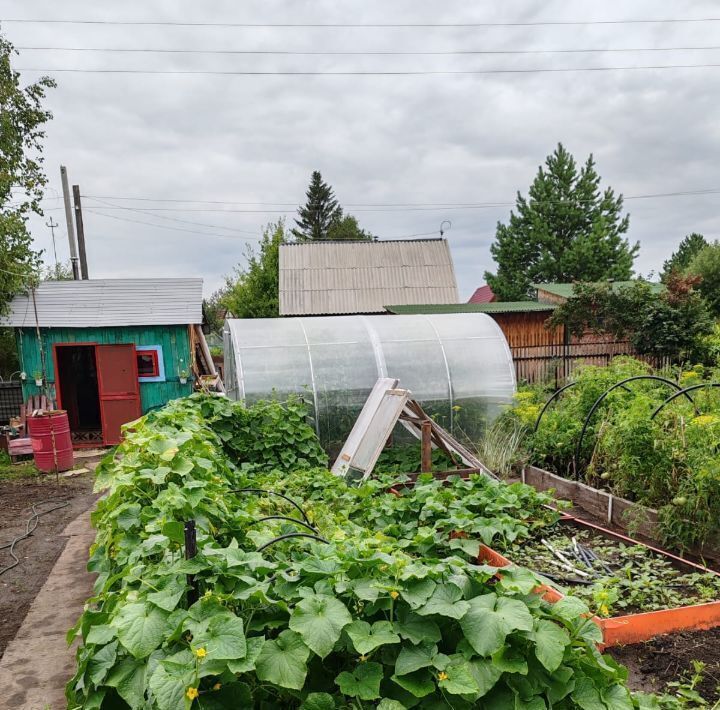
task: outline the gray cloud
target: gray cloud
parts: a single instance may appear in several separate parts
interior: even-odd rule
[[[717,118],[720,68],[607,72],[460,76],[299,77],[164,76],[57,73],[58,87],[48,98],[55,117],[47,132],[46,159],[51,182],[46,206],[59,208],[59,164],[64,163],[85,194],[103,197],[143,197],[297,204],[302,201],[311,170],[320,169],[343,203],[509,202],[529,185],[539,165],[560,139],[581,161],[592,151],[606,184],[626,195],[719,188],[720,140]],[[384,49],[417,50],[688,46],[715,45],[720,23],[502,28],[331,30],[22,25],[6,23],[1,31],[18,46],[95,46],[313,50]],[[142,3],[130,0],[110,10],[76,0],[64,2],[8,0],[4,15],[10,17],[279,22],[449,22],[648,18],[661,16],[657,3],[589,2],[518,2],[512,8],[430,0],[348,3],[319,0],[299,3],[215,2],[210,8],[186,2]],[[127,208],[169,207],[174,210],[146,214],[114,209],[89,198],[84,202],[91,275],[203,275],[210,293],[243,257],[245,242],[267,222],[286,214],[291,222],[295,207],[267,207],[277,212],[208,211],[213,205],[108,201]],[[719,63],[720,51],[580,55],[360,57],[284,57],[66,53],[23,51],[16,64],[21,67],[312,70],[463,69]],[[509,207],[458,210],[370,211],[349,207],[364,226],[383,238],[437,231],[442,220],[451,220],[450,240],[463,299],[482,281],[483,270],[493,267],[488,251],[497,221],[507,219]],[[720,229],[719,195],[626,201],[631,217],[630,238],[642,242],[637,271],[657,270],[685,233],[698,230],[715,239]],[[713,16],[715,2],[673,2],[673,17]],[[193,234],[104,217],[97,213],[181,229],[195,228],[176,219],[205,223]],[[32,223],[38,247],[51,247],[45,218]],[[60,223],[59,251],[67,253],[62,209],[47,212]],[[227,206],[229,210],[260,210],[260,206]]]

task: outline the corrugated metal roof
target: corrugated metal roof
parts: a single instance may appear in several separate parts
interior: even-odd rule
[[[76,281],[44,281],[36,288],[35,297],[40,327],[79,327],[198,324],[202,323],[202,278],[163,278],[159,279],[99,279]],[[19,295],[11,302],[9,316],[0,322],[13,327],[35,327],[35,317],[31,294]]]
[[[413,304],[426,303],[456,303],[459,299],[453,264],[447,240],[443,239],[340,242],[314,242],[280,245],[279,284],[280,315],[317,315],[385,312],[385,303]]]
[[[385,307],[388,312],[399,315],[461,313],[485,313],[489,314],[496,313],[525,312],[549,312],[555,309],[555,305],[531,301],[512,302],[472,303],[456,304],[431,304],[409,305],[392,305]]]
[[[574,291],[574,283],[535,283],[531,286],[536,289],[545,291],[556,296],[567,299],[573,295]],[[614,290],[630,287],[642,281],[639,280],[628,280],[626,281],[620,281],[608,282]],[[643,282],[649,286],[654,293],[659,293],[665,289],[663,283],[651,282]]]

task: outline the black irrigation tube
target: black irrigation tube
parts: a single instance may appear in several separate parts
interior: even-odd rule
[[[248,525],[250,526],[259,523],[272,520],[282,520],[294,523],[304,527],[310,530],[315,533],[319,532],[314,526],[298,519],[287,516],[277,515],[263,517],[252,521]]]
[[[536,420],[534,428],[532,433],[536,433],[539,427],[542,418],[546,411],[549,407],[552,402],[557,398],[566,390],[576,385],[578,381],[574,381],[565,385],[555,392],[547,401],[540,412]]]
[[[261,552],[270,546],[276,543],[287,539],[296,538],[308,538],[325,544],[329,544],[329,541],[319,536],[306,533],[299,533],[290,533],[279,536],[259,547],[256,551]]]
[[[8,549],[10,556],[14,559],[13,563],[0,570],[1,575],[19,565],[19,559],[15,554],[14,550],[17,543],[29,537],[37,527],[40,517],[44,515],[69,505],[69,501],[66,501],[47,510],[38,512],[36,506],[51,502],[53,499],[36,502],[32,506],[33,515],[26,521],[26,532],[14,538],[11,542],[0,545],[0,550]]]
[[[658,406],[649,418],[654,419],[659,412],[668,404],[681,395],[690,396],[686,393],[705,388],[720,387],[720,383],[703,383],[699,384],[693,385],[674,393]],[[696,414],[698,413],[697,408],[695,410]]]
[[[611,386],[601,395],[596,400],[589,411],[584,422],[576,447],[573,461],[576,480],[578,477],[578,472],[582,446],[585,435],[591,419],[596,410],[608,395],[614,390],[625,385],[627,382],[642,380],[649,380],[658,381],[673,387],[677,390],[676,395],[684,394],[695,407],[694,401],[676,382],[660,376],[654,375],[639,375],[627,378]]]
[[[552,402],[556,399],[566,390],[578,384],[578,381],[573,381],[554,392],[550,398],[546,402],[538,416],[532,433],[536,433],[539,427],[542,418]],[[622,388],[629,392],[629,388],[624,385]]]
[[[307,524],[311,526],[311,523],[304,511],[298,503],[283,494],[268,490],[255,488],[245,488],[243,489],[234,489],[229,491],[229,493],[251,493],[261,495],[274,495],[279,497],[290,503],[294,508],[298,510]]]

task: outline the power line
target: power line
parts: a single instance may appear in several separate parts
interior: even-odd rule
[[[609,20],[561,20],[506,22],[406,23],[265,23],[174,21],[136,20],[107,20],[19,18],[3,20],[5,23],[42,24],[111,25],[126,26],[167,26],[190,27],[251,28],[329,28],[333,29],[346,28],[356,29],[395,28],[471,28],[561,26],[614,25],[696,23],[719,22],[720,17],[699,18],[623,19]]]
[[[605,67],[538,68],[514,69],[454,70],[376,71],[348,70],[344,71],[287,71],[189,70],[110,69],[62,68],[19,68],[18,71],[46,73],[58,72],[62,73],[148,75],[205,75],[228,76],[407,76],[494,75],[556,73],[603,72],[634,70],[651,70],[716,68],[720,67],[719,63],[702,63],[696,64],[646,65]]]
[[[147,210],[132,207],[118,206],[108,202],[104,199],[84,196],[88,199],[99,202],[106,205],[106,209],[121,209],[145,215],[150,214],[156,218],[171,221],[210,228],[236,232],[242,234],[247,234],[257,236],[257,231],[251,231],[220,225],[204,223],[156,214],[152,214]]]
[[[682,51],[707,51],[720,49],[719,45],[705,46],[604,48],[570,48],[548,49],[508,50],[499,49],[493,50],[418,50],[414,51],[396,50],[350,50],[328,51],[276,50],[244,50],[210,49],[92,47],[59,47],[17,46],[17,50],[26,51],[102,52],[114,53],[200,54],[205,55],[266,55],[289,56],[451,56],[474,55],[532,55],[555,54],[598,53],[659,52]]]
[[[238,238],[232,235],[203,232],[196,230],[155,224],[150,222],[114,215],[110,215],[87,207],[85,211],[96,215],[111,219],[150,226],[161,229],[177,232],[185,232],[201,236],[222,238],[239,240]],[[253,239],[261,239],[261,237],[256,235]]]
[[[109,215],[91,208],[85,208],[85,211],[96,215],[112,219],[154,227],[170,231],[187,232],[201,236],[224,238],[232,238],[231,235],[216,234],[166,226],[154,224],[150,222],[117,216],[118,215]],[[390,237],[384,239],[402,239],[416,237],[428,236],[437,234],[437,230],[432,232],[420,233]],[[262,238],[260,235],[253,237],[257,240]]]
[[[408,202],[388,203],[360,203],[344,202],[343,206],[358,212],[390,212],[485,209],[489,208],[515,206],[515,201],[493,201],[489,202],[441,203],[437,202],[419,203]],[[101,200],[116,200],[163,202],[175,204],[198,204],[226,206],[247,206],[298,207],[298,202],[241,202],[168,198],[154,198],[119,196],[84,196],[88,199]],[[108,205],[107,209],[128,209],[159,217],[153,213],[164,211],[171,212],[197,212],[266,214],[273,213],[287,214],[288,210],[280,209],[228,209],[196,207],[161,207],[129,208],[117,205]],[[677,191],[623,195],[623,201],[710,195],[720,194],[720,188],[704,188],[695,190]],[[533,201],[533,204],[559,204],[583,202],[582,200],[567,201],[556,200],[554,201]]]

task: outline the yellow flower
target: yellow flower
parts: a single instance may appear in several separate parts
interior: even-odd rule
[[[204,647],[200,647],[200,648],[194,650],[195,655],[199,658],[201,659],[206,657],[207,653],[206,649]]]
[[[390,595],[393,600],[397,599],[399,597],[399,593],[396,591],[394,590],[390,592]]]
[[[609,614],[609,609],[607,605],[603,604],[599,606],[599,611],[602,616],[608,616]]]
[[[707,426],[713,424],[717,421],[716,417],[712,415],[701,415],[696,417],[692,420],[692,424],[702,426]]]
[[[186,693],[187,698],[191,700],[193,700],[197,698],[199,694],[198,689],[194,687],[188,687]]]
[[[366,662],[367,660],[367,656],[363,654],[363,655],[360,656],[359,659],[361,662]]]
[[[215,690],[216,691],[221,689],[222,685],[220,682],[218,682],[213,685],[213,690]]]
[[[448,675],[446,672],[442,671],[438,674],[438,680],[440,681],[444,681],[448,680]]]

